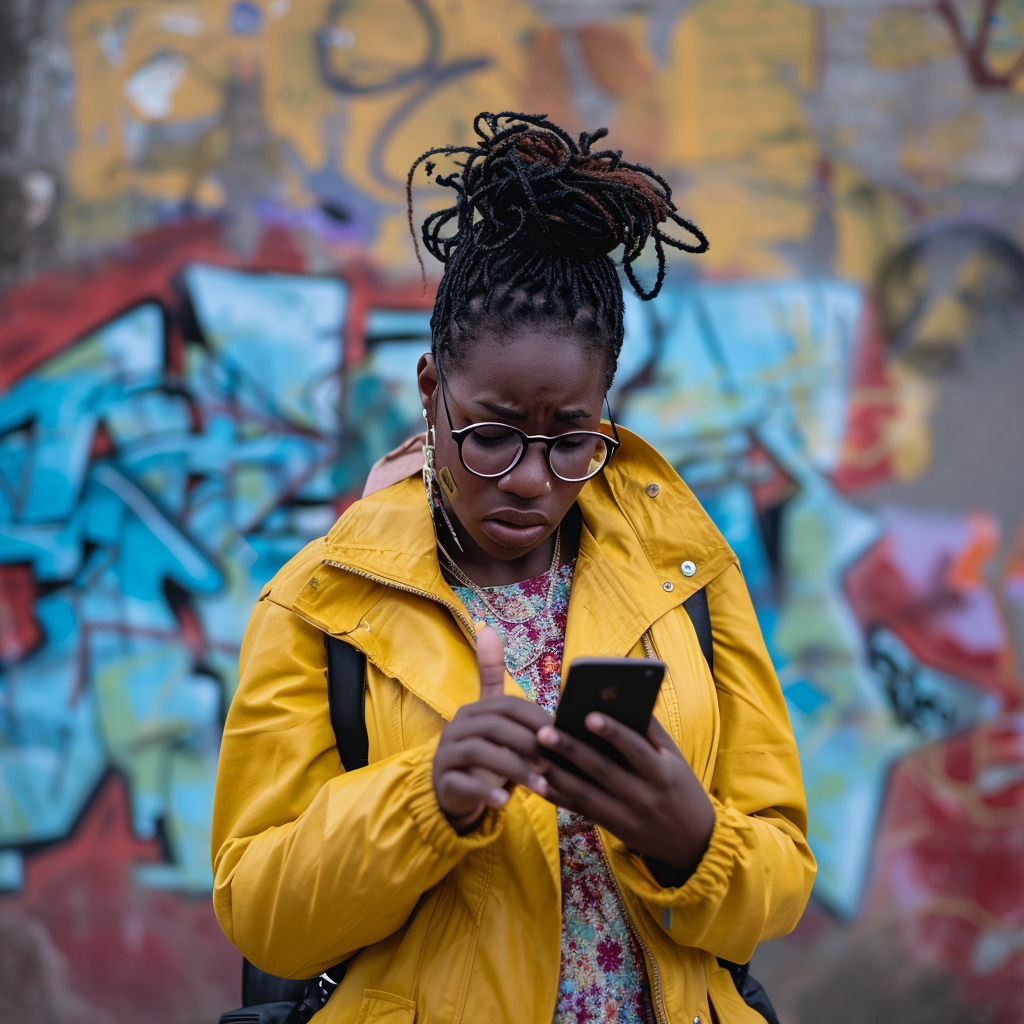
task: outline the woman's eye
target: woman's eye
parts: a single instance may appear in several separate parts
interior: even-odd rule
[[[491,448],[506,445],[515,435],[507,431],[492,431],[487,433],[478,430],[473,432],[472,437],[475,442],[483,447],[487,447]]]
[[[556,445],[560,450],[566,453],[570,453],[579,449],[585,443],[583,438],[569,436],[559,440]]]

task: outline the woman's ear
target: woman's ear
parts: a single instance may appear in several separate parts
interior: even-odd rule
[[[436,363],[432,354],[426,353],[420,357],[417,366],[417,379],[418,389],[422,405],[427,414],[428,425],[432,425],[436,417],[436,410],[437,390],[439,378]]]

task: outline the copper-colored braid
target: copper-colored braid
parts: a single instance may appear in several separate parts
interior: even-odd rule
[[[581,133],[578,142],[543,115],[481,113],[474,121],[477,145],[438,147],[419,156],[407,177],[408,216],[419,262],[423,266],[413,222],[412,186],[416,169],[423,163],[432,176],[437,155],[452,158],[456,169],[433,180],[457,193],[454,205],[426,216],[420,236],[427,251],[445,265],[431,322],[435,355],[452,354],[463,322],[491,312],[495,302],[504,318],[533,315],[539,304],[545,315],[560,314],[608,350],[612,373],[623,335],[622,287],[609,254],[621,245],[623,271],[640,299],[651,299],[662,289],[666,271],[665,245],[697,254],[708,250],[708,241],[699,229],[679,214],[666,181],[648,167],[623,161],[621,151],[591,149],[608,131]],[[658,268],[654,286],[644,290],[632,268],[650,239],[654,242]],[[694,237],[693,244],[665,234],[661,227],[671,221]]]

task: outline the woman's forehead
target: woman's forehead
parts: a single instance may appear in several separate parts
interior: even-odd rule
[[[589,415],[599,415],[604,396],[606,375],[602,353],[569,340],[527,336],[521,336],[504,342],[473,346],[457,364],[448,366],[443,370],[447,394],[461,405],[496,406],[523,413],[580,410]]]

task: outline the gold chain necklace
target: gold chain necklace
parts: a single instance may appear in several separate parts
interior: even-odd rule
[[[500,614],[488,598],[484,590],[463,571],[438,539],[437,546],[444,557],[448,569],[460,584],[471,590],[480,600],[495,620],[515,624],[525,620],[516,620]],[[546,573],[549,577],[549,581],[545,605],[545,612],[550,615],[561,558],[560,524],[556,536],[552,561]]]

